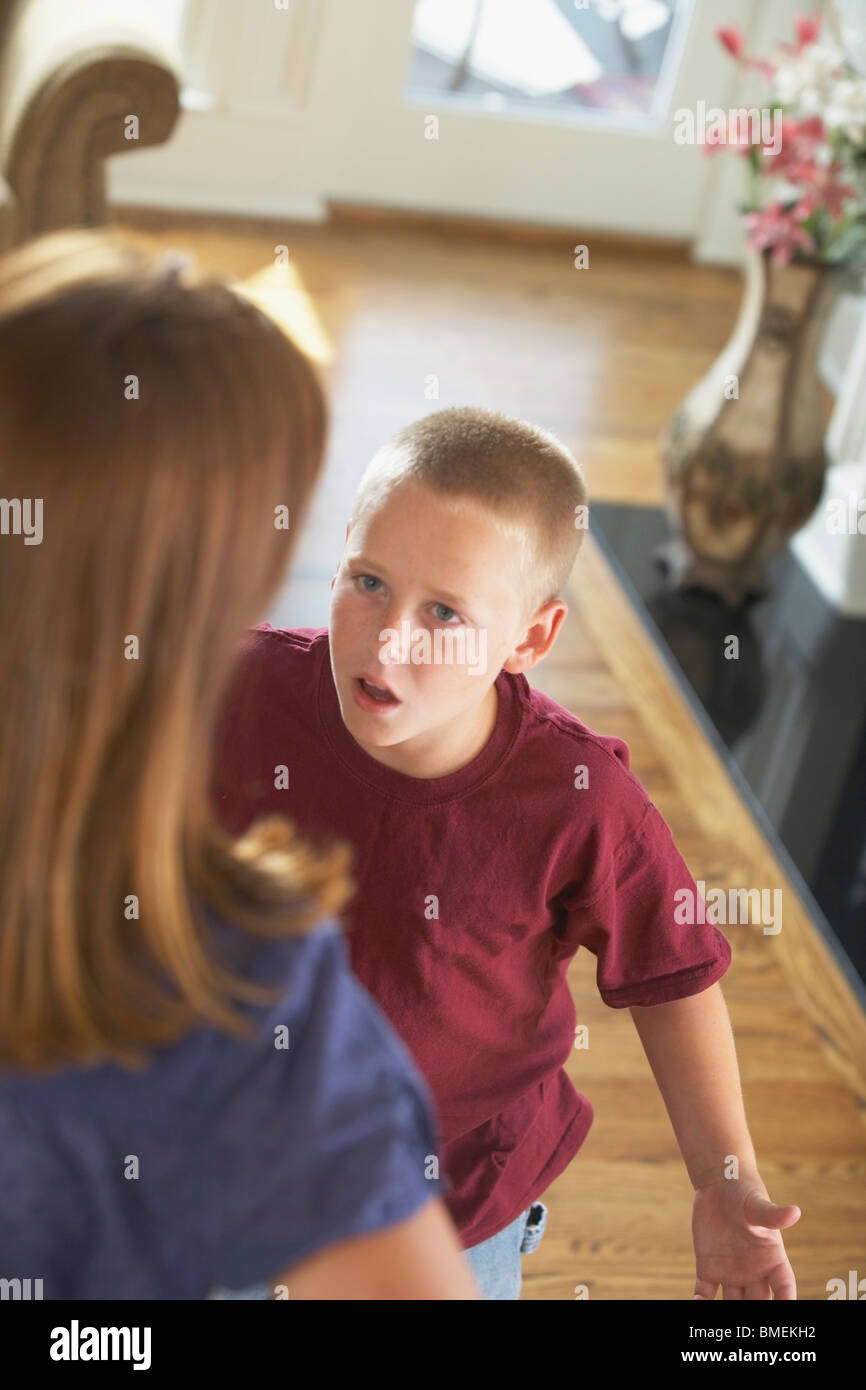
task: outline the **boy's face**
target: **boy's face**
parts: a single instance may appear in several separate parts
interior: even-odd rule
[[[466,498],[450,499],[407,479],[380,501],[371,502],[353,527],[347,527],[346,544],[333,584],[329,627],[332,667],[344,723],[359,745],[374,758],[411,776],[445,776],[476,757],[494,729],[499,699],[493,685],[503,666],[512,671],[526,671],[549,649],[566,611],[564,603],[553,601],[526,620],[516,552],[519,539],[504,532],[481,504]],[[391,698],[380,702],[371,686],[389,691]]]

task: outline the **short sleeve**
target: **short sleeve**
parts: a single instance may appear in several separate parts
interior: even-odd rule
[[[612,852],[603,883],[590,898],[563,899],[568,914],[564,936],[571,950],[583,945],[597,957],[597,984],[602,1000],[612,1008],[660,1004],[701,992],[723,977],[731,961],[731,946],[716,925],[706,922],[703,900],[661,814],[650,801],[638,827]]]
[[[212,1220],[215,1233],[213,1283],[231,1289],[270,1281],[320,1248],[406,1220],[432,1197],[448,1192],[447,1180],[438,1178],[439,1129],[432,1098],[409,1053],[351,971],[345,940],[339,928],[326,927],[292,943],[291,987],[282,1003],[267,1014],[255,1046],[247,1045],[245,1061],[230,1075],[230,1095],[224,1092],[203,1163],[211,1182]]]

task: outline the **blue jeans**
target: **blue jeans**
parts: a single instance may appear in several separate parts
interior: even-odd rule
[[[535,1202],[509,1225],[495,1235],[463,1252],[484,1300],[519,1300],[522,1286],[521,1255],[535,1250],[540,1242],[546,1226],[548,1208],[541,1202]],[[259,1300],[272,1298],[272,1290],[268,1285],[261,1284],[234,1291],[218,1287],[208,1295],[208,1299],[239,1300]]]
[[[534,1251],[540,1242],[547,1223],[547,1208],[543,1202],[535,1202],[513,1222],[498,1233],[477,1245],[463,1251],[484,1300],[519,1300],[522,1286],[521,1255]]]

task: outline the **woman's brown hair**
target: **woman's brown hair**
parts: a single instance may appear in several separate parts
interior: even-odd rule
[[[276,323],[228,282],[146,257],[114,233],[78,230],[48,234],[0,257],[0,501],[5,521],[41,512],[41,538],[4,523],[0,580],[0,1063],[38,1072],[66,1063],[113,1061],[135,1067],[204,1020],[240,1036],[251,1027],[235,1004],[267,1002],[276,996],[221,965],[208,940],[209,912],[254,938],[296,935],[339,910],[351,892],[347,846],[318,855],[298,841],[290,822],[272,816],[235,842],[216,824],[209,800],[210,745],[222,696],[245,630],[260,620],[283,575],[321,465],[328,421],[315,368]]]

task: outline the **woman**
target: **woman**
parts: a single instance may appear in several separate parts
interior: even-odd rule
[[[435,1176],[438,1133],[429,1095],[407,1052],[353,976],[335,915],[352,891],[344,847],[316,856],[276,817],[235,843],[216,827],[208,806],[208,753],[215,714],[243,631],[261,619],[281,580],[321,464],[327,423],[322,391],[310,363],[275,323],[229,285],[148,260],[108,232],[74,231],[45,235],[0,259],[0,629],[2,633],[0,765],[0,1278],[41,1279],[45,1298],[196,1298],[265,1281],[279,1298],[477,1298]]]

